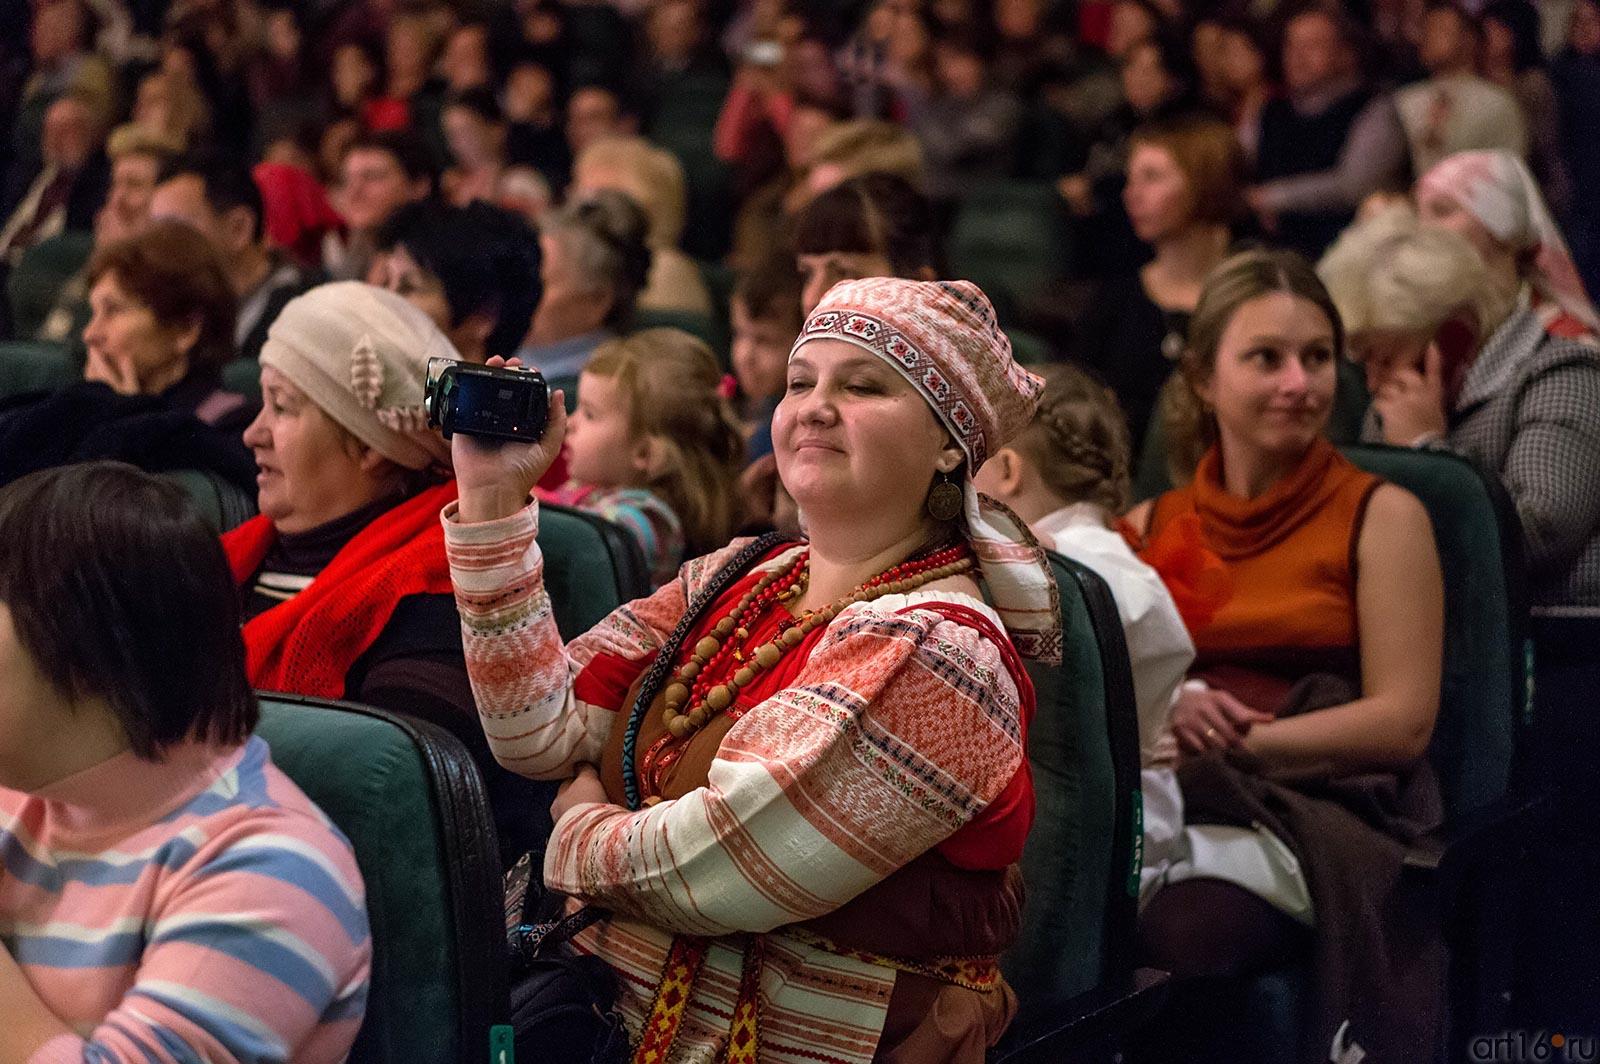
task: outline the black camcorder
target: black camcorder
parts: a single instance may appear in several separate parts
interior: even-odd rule
[[[526,442],[540,441],[548,424],[549,390],[543,375],[534,369],[498,368],[440,358],[429,359],[424,401],[429,426],[439,428],[446,440],[456,433],[485,438]]]

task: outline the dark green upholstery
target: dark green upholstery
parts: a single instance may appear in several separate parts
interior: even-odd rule
[[[293,696],[263,695],[259,734],[269,743],[274,761],[351,841],[364,880],[373,937],[373,967],[366,1019],[349,1059],[354,1064],[455,1064],[486,1059],[490,1025],[505,1022],[509,1012],[503,958],[504,928],[496,844],[482,783],[464,746],[438,728],[368,708]]]
[[[1013,328],[1005,331],[1012,345],[1013,353],[1017,361],[1026,365],[1041,365],[1051,361],[1049,345],[1045,340],[1033,333]]]
[[[720,73],[692,71],[661,76],[654,93],[654,100],[645,121],[645,134],[656,144],[675,155],[683,167],[686,186],[686,224],[680,244],[687,253],[701,259],[719,259],[726,253],[734,216],[733,172],[710,150],[714,129],[728,91],[728,80]]]
[[[558,390],[563,392],[564,404],[569,415],[575,411],[577,403],[578,383],[578,376],[554,376],[546,378],[547,386],[552,394]]]
[[[227,390],[242,394],[257,402],[261,402],[262,394],[260,380],[260,365],[255,359],[239,358],[228,362],[221,368],[222,386]]]
[[[1358,443],[1370,400],[1361,367],[1342,359],[1338,364],[1338,371],[1333,409],[1324,433],[1330,441],[1340,446]],[[1132,492],[1137,502],[1152,498],[1172,488],[1167,466],[1167,442],[1161,416],[1158,410],[1151,418],[1140,446]]]
[[[0,341],[0,398],[35,391],[51,390],[82,379],[82,363],[68,345],[44,341]]]
[[[6,280],[6,294],[11,307],[13,334],[20,337],[34,337],[53,308],[65,285],[85,267],[93,248],[93,233],[68,230],[26,249]]]
[[[639,330],[662,327],[679,329],[703,341],[717,357],[719,364],[726,366],[730,363],[729,338],[725,330],[713,317],[692,312],[655,309],[640,309],[634,315],[634,329]]]
[[[1050,283],[1067,275],[1069,245],[1063,205],[1053,185],[1047,182],[1007,182],[987,184],[969,194],[956,217],[950,239],[949,258],[954,275],[977,283],[991,299],[1003,320],[1012,320],[1032,305]]]
[[[1055,108],[1041,100],[1024,103],[1021,126],[1016,142],[1020,148],[1015,175],[1019,178],[1037,180],[1053,180],[1077,168],[1071,165],[1073,156],[1079,153],[1081,136],[1067,117]]]
[[[1447,816],[1459,817],[1505,794],[1527,698],[1526,658],[1523,647],[1526,609],[1522,604],[1520,528],[1498,483],[1482,474],[1470,461],[1452,454],[1378,446],[1355,446],[1342,449],[1351,462],[1417,495],[1429,512],[1444,574],[1446,604],[1441,706],[1429,755],[1439,778]]]
[[[1082,565],[1052,553],[1050,557],[1060,593],[1065,657],[1059,668],[1028,664],[1038,702],[1029,734],[1029,754],[1036,800],[1036,816],[1021,862],[1027,889],[1022,928],[1017,944],[1001,959],[1006,978],[1020,998],[1020,1013],[1006,1039],[1008,1046],[1026,1042],[1061,1021],[1060,1006],[1130,968],[1138,883],[1139,771],[1136,709],[1126,647],[1113,599],[1104,581]]]
[[[228,531],[256,514],[256,500],[211,471],[191,469],[167,472],[159,475],[183,489],[209,524],[220,533]]]
[[[540,508],[538,541],[544,556],[545,569],[544,580],[562,639],[566,642],[589,630],[619,605],[651,593],[650,575],[637,540],[622,527],[591,513],[545,503]]]
[[[737,280],[736,272],[724,262],[699,260],[696,263],[712,301],[712,325],[727,341],[722,349],[713,348],[721,359],[724,369],[731,372],[731,300]]]

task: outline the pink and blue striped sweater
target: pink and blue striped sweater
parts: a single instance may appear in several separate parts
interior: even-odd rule
[[[127,752],[30,795],[0,788],[0,938],[48,1007],[75,1032],[42,1046],[29,1064],[100,1062],[280,1061],[331,1062],[345,1059],[364,1015],[371,949],[362,882],[348,842],[298,788],[271,763],[265,742],[254,737],[241,747],[221,749],[191,744],[174,747],[160,764],[143,761]]]

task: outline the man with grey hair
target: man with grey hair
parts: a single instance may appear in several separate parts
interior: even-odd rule
[[[522,347],[515,354],[527,365],[539,368],[554,388],[565,388],[569,408],[576,403],[576,379],[596,346],[630,328],[638,295],[645,286],[651,263],[648,220],[639,205],[624,193],[605,188],[546,217],[540,231],[542,296]]]

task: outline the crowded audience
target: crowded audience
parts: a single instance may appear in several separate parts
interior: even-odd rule
[[[19,0],[0,9],[0,699],[0,728],[0,1059],[342,1059],[360,1028],[373,953],[350,849],[253,739],[255,690],[348,700],[437,724],[460,741],[485,787],[500,853],[565,931],[533,952],[585,970],[613,993],[593,1007],[634,1060],[977,1062],[1040,1021],[1001,969],[1024,924],[1023,853],[1035,815],[1028,730],[1064,655],[1052,551],[1108,586],[1131,669],[1142,804],[1133,959],[1174,977],[1159,1019],[1124,1045],[1133,1061],[1233,1060],[1249,980],[1298,965],[1304,990],[1290,1059],[1426,1061],[1445,1051],[1443,926],[1398,917],[1405,849],[1440,824],[1452,795],[1433,774],[1452,707],[1446,613],[1469,608],[1437,510],[1365,469],[1368,457],[1477,470],[1501,516],[1510,640],[1528,636],[1535,724],[1557,717],[1578,750],[1594,739],[1577,707],[1600,675],[1600,163],[1600,4],[1593,0],[1199,2],[1195,0],[721,0]],[[542,439],[498,444],[430,420],[423,393],[440,360],[542,373],[550,405]],[[580,509],[628,564],[587,556],[559,580],[545,574],[540,512]],[[111,964],[68,965],[43,927],[94,937],[135,920],[147,931]],[[339,889],[295,894],[241,860],[313,860]],[[572,631],[560,596],[578,587],[619,598]],[[539,1009],[516,997],[518,1055],[547,1053]],[[214,530],[198,522],[203,491],[239,498]],[[127,876],[78,885],[76,868],[115,858]],[[284,895],[261,920],[247,897],[256,877]],[[1600,875],[1583,847],[1549,882]],[[187,689],[151,669],[202,655]],[[150,857],[179,834],[198,849],[182,861]],[[82,657],[68,634],[112,649]],[[296,957],[259,960],[268,938]]]

